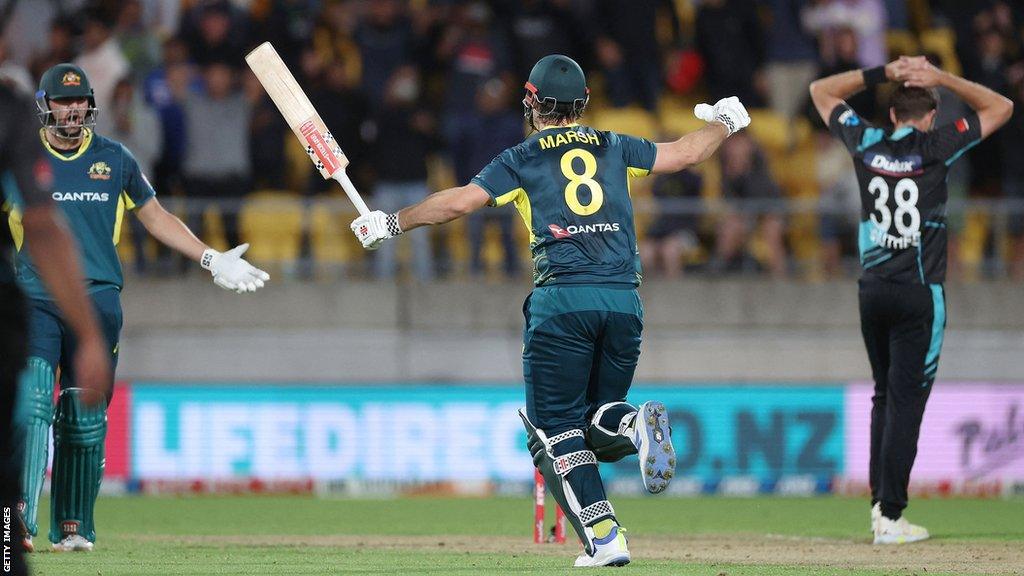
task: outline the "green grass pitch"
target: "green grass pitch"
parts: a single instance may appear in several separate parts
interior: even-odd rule
[[[566,574],[579,548],[574,544],[532,544],[532,500],[526,497],[480,498],[325,499],[262,496],[101,498],[97,508],[98,542],[94,553],[57,554],[50,551],[45,536],[36,540],[40,551],[31,558],[34,575],[120,575],[407,574]],[[1024,500],[920,500],[913,502],[907,516],[930,529],[934,538],[926,543],[882,549],[869,545],[868,506],[864,500],[845,498],[647,498],[613,498],[618,516],[628,531],[633,562],[619,571],[629,574],[740,576],[753,575],[1012,574],[1024,569]],[[39,517],[49,518],[45,505]]]

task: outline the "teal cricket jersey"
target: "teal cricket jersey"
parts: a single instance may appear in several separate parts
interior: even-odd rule
[[[524,142],[501,153],[471,181],[489,192],[494,207],[513,202],[530,232],[530,245],[534,263],[534,282],[536,286],[563,284],[624,284],[638,286],[642,279],[632,205],[629,193],[629,177],[648,175],[655,162],[656,146],[648,140],[573,124],[566,126],[548,127],[528,137]]]
[[[90,293],[113,287],[119,290],[123,284],[122,270],[116,249],[125,212],[141,206],[156,194],[131,153],[121,144],[86,130],[82,145],[74,154],[66,155],[51,148],[40,130],[40,136],[54,176],[52,197],[62,210],[78,246],[79,258]],[[17,250],[16,265],[18,281],[29,298],[51,300],[24,246],[24,237],[20,219],[21,200],[16,193],[10,193],[11,209],[8,219]]]

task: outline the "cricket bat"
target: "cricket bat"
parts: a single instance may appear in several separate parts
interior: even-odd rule
[[[248,54],[245,58],[248,64],[298,139],[302,143],[314,164],[324,179],[335,179],[362,216],[368,214],[369,210],[344,170],[349,163],[347,158],[302,89],[297,82],[270,42],[264,42]]]

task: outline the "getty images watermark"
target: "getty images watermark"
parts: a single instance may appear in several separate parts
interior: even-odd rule
[[[13,564],[12,534],[12,519],[13,517],[12,508],[8,506],[3,506],[2,517],[3,550],[2,559],[2,573],[9,574],[12,572]]]

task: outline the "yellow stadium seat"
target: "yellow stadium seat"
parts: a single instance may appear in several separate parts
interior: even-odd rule
[[[888,51],[891,59],[895,59],[902,55],[910,56],[919,54],[920,50],[917,39],[912,32],[904,30],[889,30],[886,34],[886,42]]]
[[[258,262],[280,264],[293,263],[298,259],[300,254],[304,215],[302,200],[292,193],[277,191],[260,191],[249,196],[243,204],[239,216],[239,226],[242,237],[251,245],[246,257]]]
[[[312,171],[315,169],[305,149],[299,141],[286,134],[285,145],[285,183],[288,189],[298,191],[304,190],[307,188]]]
[[[627,107],[625,108],[606,108],[595,112],[593,119],[593,126],[600,130],[607,130],[652,139],[658,135],[659,127],[656,117],[652,113],[637,107]]]
[[[785,151],[789,148],[792,140],[793,123],[770,110],[764,109],[753,109],[749,111],[751,123],[747,129],[759,144],[771,152]]]
[[[912,28],[919,31],[928,29],[931,26],[932,18],[931,10],[929,4],[929,0],[907,0],[907,6],[910,23]]]
[[[362,251],[349,229],[349,224],[356,215],[355,210],[350,211],[343,206],[340,197],[328,200],[321,200],[314,202],[309,214],[311,251],[316,263],[331,266],[343,265],[360,256]]]
[[[992,226],[992,220],[991,215],[984,212],[970,211],[965,215],[965,223],[959,239],[959,253],[963,279],[971,282],[979,280],[984,259],[985,246]]]
[[[706,123],[693,115],[692,107],[688,108],[664,107],[660,116],[660,119],[663,130],[667,138],[676,138],[685,134],[698,130],[703,127]]]
[[[936,28],[922,32],[921,37],[921,47],[923,51],[935,53],[942,59],[943,69],[953,74],[960,75],[962,70],[960,62],[957,56],[955,45],[956,40],[954,31],[949,28]]]

